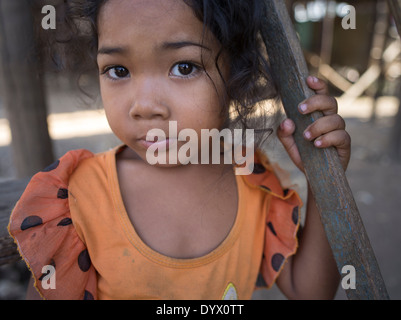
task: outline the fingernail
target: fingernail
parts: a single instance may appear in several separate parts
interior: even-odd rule
[[[304,132],[304,134],[305,138],[309,140],[310,138],[311,140],[311,133],[308,131]]]
[[[305,104],[301,104],[299,107],[299,109],[301,112],[305,112],[307,109],[307,105]]]
[[[319,140],[316,140],[315,142],[315,146],[320,147],[322,144],[323,143]]]
[[[292,128],[291,127],[291,122],[286,119],[283,123],[283,127],[287,128],[288,129]]]
[[[312,77],[312,81],[315,83],[316,83],[320,80],[318,78],[314,77]]]

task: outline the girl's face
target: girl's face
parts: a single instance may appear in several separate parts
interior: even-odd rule
[[[203,23],[194,16],[192,9],[182,1],[172,0],[108,0],[101,9],[98,22],[99,44],[97,61],[100,73],[100,88],[106,114],[111,128],[118,138],[143,159],[146,159],[147,144],[145,142],[148,131],[155,128],[163,130],[169,138],[169,121],[176,121],[178,131],[187,128],[195,130],[200,140],[202,129],[221,129],[226,118],[222,116],[222,102],[226,98],[223,82],[214,61],[220,49],[219,43],[209,31],[204,29]],[[228,77],[228,67],[219,58],[219,68],[224,78]],[[181,144],[186,142],[178,142],[178,151]]]

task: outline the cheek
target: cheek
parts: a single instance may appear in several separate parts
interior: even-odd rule
[[[221,102],[214,89],[212,91],[208,90],[203,92],[198,90],[197,95],[190,98],[191,104],[190,108],[188,104],[183,106],[182,111],[186,107],[186,112],[180,113],[185,116],[188,120],[188,121],[192,122],[193,128],[200,129],[208,129],[215,128],[219,129],[222,121],[221,112]]]
[[[219,75],[211,74],[211,79],[206,76],[202,86],[197,88],[193,93],[197,95],[199,103],[203,110],[211,114],[211,116],[220,118],[223,110],[227,110],[228,100],[227,95],[224,84]]]
[[[117,113],[115,111],[111,112],[108,108],[105,107],[105,112],[106,118],[108,122],[109,126],[112,131],[117,137],[121,139],[122,137],[121,135],[123,132],[121,124],[121,121],[119,121],[119,117]]]
[[[118,98],[118,95],[112,95],[106,90],[101,90],[101,95],[104,109],[106,117],[110,127],[115,134],[118,136],[124,121],[123,120],[124,116],[126,113],[124,101],[122,97]]]
[[[100,82],[100,92],[102,100],[103,103],[105,107],[111,104],[115,98],[116,95],[115,94],[112,89],[111,89],[109,84],[103,83],[106,81],[101,79]]]

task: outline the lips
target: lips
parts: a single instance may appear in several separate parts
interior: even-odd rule
[[[156,136],[157,137],[149,137],[146,140],[146,136],[142,137],[143,138],[138,139],[139,143],[147,149],[152,146],[153,148],[161,150],[166,150],[175,143],[177,142],[177,139],[172,138],[168,137],[164,138]]]
[[[146,134],[138,139],[139,144],[140,144],[146,149],[151,147],[155,150],[165,151],[166,150],[173,145],[176,145],[178,137],[177,122],[175,121],[169,121],[169,126],[168,131],[164,131],[159,128],[152,128],[146,132]],[[146,131],[141,131],[144,132]]]

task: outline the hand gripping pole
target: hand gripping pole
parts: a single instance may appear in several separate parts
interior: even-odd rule
[[[294,135],[303,163],[308,181],[315,199],[325,231],[340,273],[344,266],[350,265],[354,267],[356,272],[356,289],[346,289],[347,299],[389,299],[378,265],[346,177],[335,148],[318,149],[310,142],[304,139],[302,133],[308,125],[323,115],[319,111],[309,115],[299,114],[297,105],[315,93],[307,87],[306,80],[308,70],[300,44],[283,0],[265,0],[267,8],[262,34],[269,58],[272,73],[287,116],[295,122],[297,128]]]

